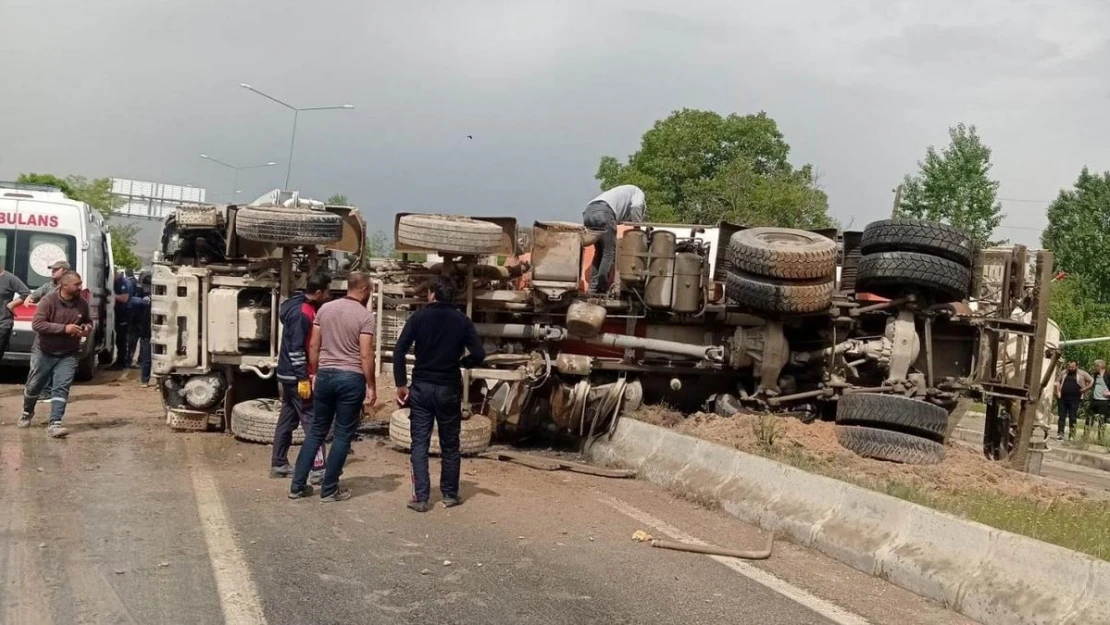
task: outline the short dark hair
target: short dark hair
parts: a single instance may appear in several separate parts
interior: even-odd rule
[[[440,275],[433,277],[430,281],[428,288],[434,293],[436,302],[447,303],[454,303],[457,291],[456,285],[450,277]]]
[[[68,282],[74,280],[78,281],[82,281],[80,274],[75,271],[68,271],[59,278],[59,283],[63,283]]]
[[[318,272],[309,277],[306,284],[305,292],[310,294],[330,290],[330,285],[332,280],[331,276],[326,273]]]

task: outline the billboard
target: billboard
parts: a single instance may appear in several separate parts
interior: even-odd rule
[[[140,217],[162,219],[177,206],[183,204],[196,204],[205,203],[206,190],[198,187],[177,185],[126,179],[111,178],[112,194],[121,200],[121,206],[114,211],[119,214]]]

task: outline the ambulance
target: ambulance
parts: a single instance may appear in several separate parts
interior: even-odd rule
[[[88,301],[94,329],[82,343],[76,379],[87,382],[93,377],[99,364],[111,362],[114,337],[114,267],[110,236],[101,213],[84,203],[70,199],[59,189],[53,186],[0,182],[0,259],[5,269],[18,277],[32,290],[51,280],[49,267],[57,261],[66,260],[83,278],[83,297]],[[31,325],[37,306],[24,304],[14,309],[15,319],[9,347],[1,363],[5,366],[28,367],[35,336]]]

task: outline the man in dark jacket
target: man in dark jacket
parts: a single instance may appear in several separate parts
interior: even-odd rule
[[[116,351],[116,358],[114,362],[108,369],[113,370],[123,370],[129,366],[133,356],[129,351],[131,326],[130,324],[131,310],[134,304],[131,300],[133,295],[132,283],[124,271],[120,271],[115,278],[114,289],[114,322]]]
[[[312,379],[315,373],[306,357],[317,309],[328,299],[331,277],[325,274],[319,273],[310,277],[303,292],[297,294],[283,302],[278,312],[282,324],[282,335],[276,376],[282,387],[282,406],[275,432],[270,473],[271,478],[285,478],[292,475],[293,469],[286,458],[292,442],[292,434],[299,424],[307,434],[313,418]],[[309,483],[319,484],[324,468],[324,446],[322,445],[314,461]]]
[[[428,456],[433,427],[438,423],[442,462],[440,486],[445,508],[461,505],[459,486],[461,466],[460,438],[462,415],[461,410],[462,380],[459,367],[471,368],[481,365],[485,358],[484,348],[473,324],[455,305],[455,287],[448,277],[436,276],[429,288],[428,299],[430,305],[414,313],[408,320],[397,341],[393,355],[393,365],[397,400],[401,405],[410,404],[411,459],[414,494],[407,507],[418,512],[429,511],[430,482]],[[415,342],[415,360],[411,391],[406,380],[406,354]],[[464,350],[470,354],[463,358]]]

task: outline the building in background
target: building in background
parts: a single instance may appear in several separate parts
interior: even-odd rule
[[[154,253],[160,246],[163,219],[177,207],[183,204],[205,204],[206,191],[204,188],[124,179],[112,178],[112,194],[118,201],[119,207],[115,209],[111,221],[113,225],[130,226],[135,229],[135,242],[134,251],[146,266],[150,264]]]
[[[205,204],[206,189],[197,187],[112,178],[112,194],[121,200],[121,205],[115,212],[123,215],[152,218],[161,220],[177,206],[184,204]]]

